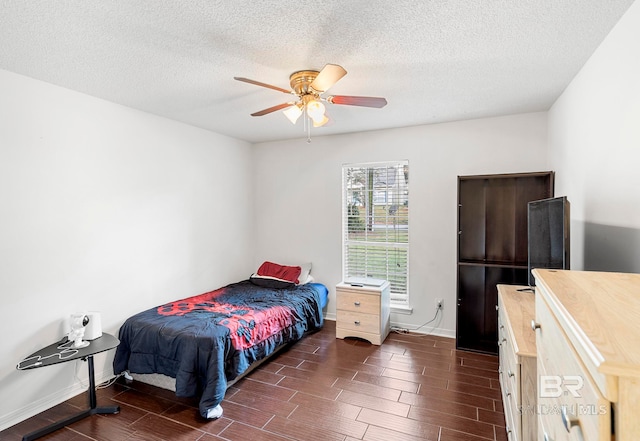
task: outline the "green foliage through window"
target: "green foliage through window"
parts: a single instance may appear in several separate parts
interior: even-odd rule
[[[392,300],[399,302],[408,302],[408,271],[409,215],[408,161],[377,164],[353,164],[343,166],[343,240],[344,250],[343,277],[369,277],[390,280]]]

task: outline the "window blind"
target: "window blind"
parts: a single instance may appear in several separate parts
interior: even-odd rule
[[[386,163],[343,165],[343,277],[368,277],[389,280],[392,302],[408,303],[408,292],[409,214],[408,161],[399,161]]]

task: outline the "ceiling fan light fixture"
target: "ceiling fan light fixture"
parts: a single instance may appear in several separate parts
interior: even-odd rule
[[[313,127],[321,127],[325,125],[329,120],[329,118],[325,115],[323,115],[321,119],[319,121],[314,119],[313,122]]]
[[[322,121],[325,116],[325,106],[318,100],[314,99],[307,102],[306,107],[306,111],[309,116],[314,122],[314,123],[318,123],[322,122]]]
[[[290,120],[292,124],[296,124],[297,121],[302,114],[303,113],[301,109],[298,104],[297,104],[288,108],[283,111],[284,115]]]

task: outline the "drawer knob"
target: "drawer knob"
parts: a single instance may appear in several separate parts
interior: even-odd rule
[[[354,304],[356,307],[360,306],[360,302],[359,301],[355,301]]]
[[[514,377],[515,374],[510,370],[508,370],[507,375],[510,377]]]
[[[543,441],[550,441],[549,435],[545,432],[544,431],[543,437]]]
[[[360,321],[354,321],[354,323],[356,326],[360,326]]]
[[[568,413],[567,408],[567,406],[562,406],[561,410],[561,414],[562,422],[567,432],[571,431],[572,427],[576,426],[579,424],[579,420],[576,418],[571,418]]]
[[[531,327],[534,332],[538,329],[542,328],[541,327],[539,323],[535,322],[535,320],[532,320],[531,323]]]

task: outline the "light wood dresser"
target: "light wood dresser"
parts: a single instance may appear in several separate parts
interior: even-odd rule
[[[386,280],[381,286],[355,286],[343,282],[336,286],[337,309],[336,314],[336,337],[342,339],[346,337],[358,337],[366,340],[376,345],[381,345],[389,333],[390,329],[390,285]]]
[[[537,441],[536,382],[536,337],[531,327],[531,322],[535,316],[535,303],[533,291],[524,286],[504,285],[500,284],[498,288],[498,325],[499,375],[508,437],[509,441]]]
[[[536,269],[535,321],[530,324],[536,333],[538,369],[538,439],[546,441],[636,441],[640,440],[640,274],[632,274]]]

